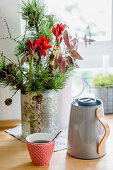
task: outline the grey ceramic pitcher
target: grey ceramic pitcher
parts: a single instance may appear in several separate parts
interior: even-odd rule
[[[91,98],[82,98],[80,99],[76,99],[72,102],[71,107],[70,119],[69,123],[68,136],[68,151],[67,149],[68,154],[74,157],[85,159],[91,159],[98,158],[104,156],[106,152],[105,143],[110,131],[109,127],[104,118],[103,104],[102,101]]]

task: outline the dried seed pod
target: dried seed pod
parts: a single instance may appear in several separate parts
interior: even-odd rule
[[[32,99],[33,101],[37,101],[37,96],[33,96]]]
[[[10,62],[7,66],[7,68],[12,68],[13,66],[12,62],[11,64]]]
[[[12,104],[12,99],[11,98],[7,98],[5,101],[5,105],[9,106],[10,105]]]
[[[1,70],[5,71],[7,74],[10,74],[9,70],[6,68]]]
[[[21,94],[24,95],[26,94],[26,91],[24,87],[21,89]]]
[[[33,102],[34,101],[37,101],[38,104],[41,104],[42,103],[43,95],[38,93],[38,94],[32,97]]]
[[[43,98],[43,96],[40,92],[39,94],[38,92],[37,97]]]
[[[23,89],[24,86],[23,83],[19,83],[16,85],[17,89],[17,90],[22,89]]]
[[[7,72],[2,70],[0,70],[0,78],[6,78],[7,76]]]
[[[10,74],[13,70],[14,64],[10,63],[7,65],[8,74],[9,72]]]
[[[6,80],[8,83],[12,83],[15,79],[15,77],[13,75],[9,74],[6,78]]]
[[[41,94],[37,94],[37,103],[40,104],[42,103],[43,95]]]

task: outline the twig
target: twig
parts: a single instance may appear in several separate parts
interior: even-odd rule
[[[25,40],[25,38],[27,30],[27,20],[26,18],[26,23],[25,28],[23,40]],[[28,7],[27,9],[27,17],[28,15]]]
[[[21,35],[15,38],[12,37],[8,24],[6,20],[7,19],[5,19],[1,17],[0,18],[3,19],[4,23],[5,21],[6,26],[9,36],[10,37],[4,37],[0,39],[10,39],[16,42],[17,43],[19,43],[23,49],[26,55],[26,52],[23,45],[20,41],[16,40],[17,38],[21,36]],[[24,40],[24,39],[23,38],[23,40]],[[22,42],[23,42],[23,41],[22,40]]]
[[[4,21],[9,35],[9,39],[13,40],[18,43],[19,43],[21,42],[16,40],[17,38],[18,37],[14,38],[13,38],[10,31],[9,26],[6,20],[6,19],[1,17]],[[7,36],[6,38],[8,38]],[[3,38],[4,38],[4,37],[3,36]]]
[[[8,37],[4,37],[0,38],[0,40],[2,40],[11,39]]]
[[[18,36],[14,38],[15,40],[21,37],[21,35]]]
[[[5,18],[2,18],[4,21],[6,25],[8,33],[10,38],[12,38],[12,36],[7,22]]]
[[[11,97],[11,100],[17,92],[18,91],[17,89]]]
[[[17,67],[20,72],[28,79],[28,78],[22,71],[15,63],[12,63],[14,62],[7,57],[3,55],[3,51],[0,55],[2,56],[0,57],[4,56],[4,58],[5,58]]]

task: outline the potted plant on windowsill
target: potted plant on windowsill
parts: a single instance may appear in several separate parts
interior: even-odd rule
[[[46,15],[46,10],[45,5],[41,5],[38,1],[34,0],[26,2],[22,2],[21,12],[23,20],[25,20],[26,24],[24,34],[25,35],[14,38],[11,33],[7,21],[3,19],[6,25],[8,31],[9,37],[4,37],[1,39],[9,39],[17,43],[15,54],[19,62],[16,64],[1,52],[0,71],[0,80],[5,86],[9,86],[15,90],[14,95],[5,100],[5,104],[8,106],[12,103],[13,99],[12,99],[15,94],[19,89],[21,92],[21,102],[22,136],[25,138],[28,134],[38,132],[48,132],[53,134],[57,133],[59,127],[58,122],[58,100],[57,98],[59,89],[63,89],[69,76],[70,71],[77,67],[77,60],[82,60],[82,57],[78,54],[77,50],[78,46],[78,37],[73,38],[69,36],[65,25],[61,23],[56,25],[54,15]],[[89,42],[88,41],[85,35],[85,42]],[[10,62],[7,65],[6,61]]]
[[[111,74],[110,74],[107,76],[105,76],[101,73],[97,74],[93,79],[93,82],[92,82],[94,86],[95,92],[95,96],[103,101],[104,109],[104,113],[113,113],[113,75]]]

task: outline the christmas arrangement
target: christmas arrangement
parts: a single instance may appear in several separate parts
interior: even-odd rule
[[[57,90],[64,88],[67,80],[69,76],[69,72],[74,68],[78,66],[77,64],[77,60],[82,60],[82,57],[78,54],[77,50],[78,46],[78,38],[76,37],[73,38],[69,35],[65,24],[59,23],[56,19],[54,15],[46,15],[46,6],[41,4],[35,0],[26,2],[22,1],[21,11],[22,19],[26,22],[24,34],[15,38],[11,33],[10,29],[6,20],[6,19],[2,18],[6,25],[9,36],[0,38],[4,40],[9,39],[16,42],[16,47],[14,53],[17,58],[18,63],[15,63],[6,56],[1,51],[0,66],[0,83],[4,84],[5,86],[9,86],[15,90],[14,95],[5,100],[5,105],[10,105],[12,102],[12,98],[19,89],[23,95],[29,93],[37,93],[37,97],[36,95],[33,100],[37,100],[40,104],[42,97],[41,92],[52,89]]]

